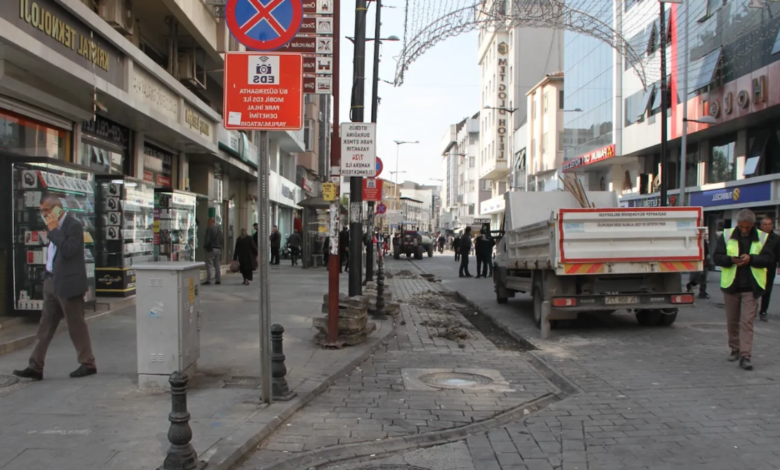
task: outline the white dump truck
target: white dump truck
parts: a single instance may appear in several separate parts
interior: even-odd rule
[[[685,273],[702,271],[704,263],[704,242],[706,235],[701,207],[618,208],[617,194],[609,192],[590,192],[587,196],[593,208],[584,208],[569,191],[555,192],[510,192],[506,194],[505,216],[495,260],[494,283],[498,303],[505,303],[518,292],[532,294],[535,320],[545,337],[552,321],[576,319],[580,312],[612,313],[620,308],[632,311],[641,325],[671,325],[676,319],[679,306],[694,304],[694,295],[682,291],[681,276]]]

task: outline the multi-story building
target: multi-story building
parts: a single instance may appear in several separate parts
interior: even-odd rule
[[[489,183],[481,183],[479,178],[480,124],[480,112],[450,127],[451,132],[445,133],[443,160],[443,180],[441,197],[447,204],[442,206],[440,212],[442,220],[441,227],[446,230],[452,230],[461,226],[463,221],[478,217],[478,211],[481,203],[490,197]]]
[[[660,205],[659,188],[664,178],[669,189],[667,204],[703,206],[712,237],[725,227],[733,227],[737,210],[748,206],[760,216],[778,214],[776,194],[780,187],[780,165],[769,156],[780,151],[777,118],[780,113],[780,94],[773,92],[770,84],[780,81],[780,4],[769,2],[756,9],[747,1],[693,3],[688,7],[689,53],[684,52],[684,5],[667,4],[665,28],[661,31],[658,10],[645,2],[621,2],[614,21],[633,50],[640,56],[641,63],[632,63],[621,55],[611,55],[619,60],[608,60],[605,54],[586,53],[581,42],[567,42],[566,57],[582,57],[579,70],[597,71],[615,65],[613,73],[592,78],[597,90],[613,76],[615,88],[611,94],[582,91],[580,100],[567,91],[583,80],[565,76],[566,106],[577,106],[599,115],[586,123],[574,124],[575,118],[566,117],[566,136],[574,138],[577,149],[567,152],[566,170],[578,172],[591,189],[607,189],[621,193],[621,204],[628,207]],[[661,111],[660,73],[661,35],[667,40],[667,78],[670,106],[665,113]],[[680,197],[681,163],[684,101],[687,101],[688,141],[684,154],[686,199]],[[667,119],[668,166],[661,168],[661,119]],[[596,122],[607,123],[598,133],[586,133],[588,140],[581,139],[581,130]],[[684,92],[683,73],[688,67],[687,97]],[[644,86],[636,69],[645,71]],[[566,62],[567,71],[574,66]]]
[[[528,166],[526,174],[528,179],[526,185],[529,191],[546,191],[557,190],[562,187],[559,178],[559,170],[562,164],[564,155],[562,143],[564,110],[563,91],[564,78],[561,72],[553,74],[549,74],[527,93],[527,106],[530,111],[526,127],[527,133],[526,146]]]
[[[436,199],[440,191],[440,186],[424,185],[409,181],[405,181],[399,185],[399,190],[403,207],[403,201],[408,200],[420,201],[421,205],[418,216],[416,219],[421,230],[430,231],[434,230],[434,222],[436,219],[435,213],[436,207]]]
[[[490,192],[490,198],[481,202],[478,212],[481,218],[490,217],[492,226],[497,227],[503,217],[504,205],[504,193],[510,188],[517,188],[517,173],[525,170],[525,148],[518,148],[514,142],[517,130],[527,122],[526,94],[534,84],[547,74],[562,70],[563,30],[543,28],[506,27],[502,22],[498,24],[486,22],[479,32],[478,62],[481,70],[481,101],[479,150],[478,159],[479,177]],[[480,15],[491,16],[506,10],[507,2],[496,0],[484,0]]]
[[[224,256],[229,260],[234,241],[242,228],[250,230],[257,218],[256,191],[259,134],[255,132],[232,132],[224,130],[222,122],[224,52],[244,50],[229,34],[225,19],[216,14],[220,10],[203,1],[115,0],[39,0],[33,1],[2,2],[0,9],[0,44],[4,45],[0,66],[0,149],[11,155],[48,158],[79,165],[94,173],[134,176],[155,186],[197,193],[198,238],[202,240],[208,217],[215,217],[226,233]],[[271,206],[260,213],[287,234],[292,231],[299,202],[303,199],[303,180],[296,175],[298,165],[312,171],[310,179],[326,173],[328,128],[317,124],[328,121],[327,98],[307,98],[309,141],[304,139],[306,132],[271,132],[269,148],[271,164],[270,187]],[[197,247],[196,260],[205,257],[202,246]]]

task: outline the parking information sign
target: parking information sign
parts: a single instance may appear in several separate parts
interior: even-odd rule
[[[372,123],[341,123],[341,130],[342,153],[341,162],[341,176],[350,177],[374,177],[376,173],[376,124]]]
[[[224,76],[224,128],[231,130],[258,130],[262,131],[299,130],[303,128],[303,60],[301,54],[231,52],[225,55]]]
[[[228,0],[225,12],[226,22],[233,36],[248,48],[260,51],[269,51],[281,48],[293,39],[301,28],[303,17],[303,6],[301,0]]]

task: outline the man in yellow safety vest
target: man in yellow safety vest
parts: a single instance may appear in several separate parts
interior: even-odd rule
[[[733,361],[739,360],[741,369],[753,370],[751,362],[754,323],[760,299],[766,289],[767,269],[773,264],[774,256],[771,245],[766,243],[768,234],[755,229],[756,218],[754,213],[748,209],[742,209],[736,216],[738,228],[725,229],[722,236],[718,237],[718,244],[713,256],[714,264],[721,267],[721,288],[723,292],[727,318],[728,342],[731,351],[728,360]]]

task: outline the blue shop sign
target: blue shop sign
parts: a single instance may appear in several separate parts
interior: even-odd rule
[[[711,207],[725,205],[739,204],[768,201],[772,199],[772,182],[761,183],[736,187],[724,188],[700,192],[690,193],[690,206]]]

